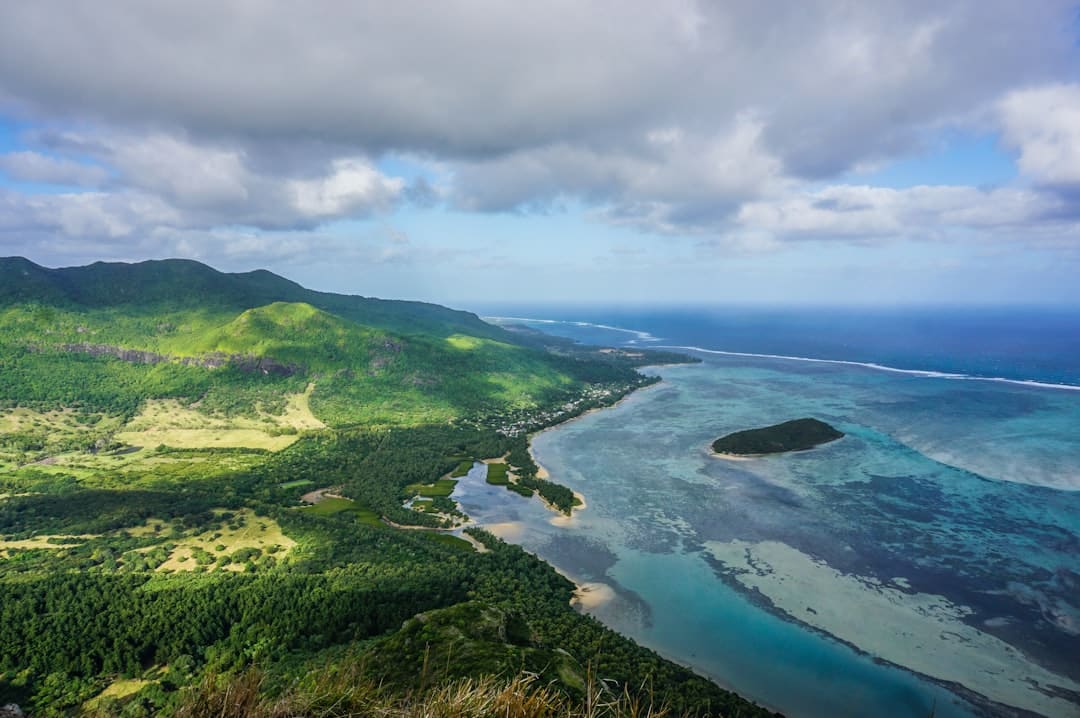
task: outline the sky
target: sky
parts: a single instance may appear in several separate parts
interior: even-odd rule
[[[48,267],[187,256],[228,272],[267,268],[316,289],[468,306],[549,302],[627,304],[1080,304],[1080,3],[1055,0],[728,0],[604,0],[380,2],[37,0],[0,4],[0,255],[21,255]]]

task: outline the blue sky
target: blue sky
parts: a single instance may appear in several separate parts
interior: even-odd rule
[[[314,288],[470,306],[503,302],[908,304],[913,303],[1080,303],[1080,50],[1076,2],[806,2],[659,3],[553,2],[526,8],[479,2],[356,4],[316,17],[291,4],[219,2],[93,4],[71,0],[0,7],[0,255],[23,255],[46,266],[187,256],[232,272],[265,266]]]

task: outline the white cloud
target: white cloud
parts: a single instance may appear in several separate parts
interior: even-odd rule
[[[180,216],[174,209],[153,196],[130,192],[118,193],[94,192],[30,195],[0,191],[0,233],[19,239],[26,234],[37,236],[51,232],[67,237],[112,240],[124,239],[153,227],[177,224]]]
[[[804,191],[776,199],[749,202],[742,206],[735,217],[735,223],[743,229],[760,232],[782,239],[812,238],[817,239],[861,240],[877,237],[912,238],[918,239],[946,237],[964,230],[978,230],[983,233],[1023,233],[1027,227],[1041,224],[1058,213],[1062,201],[1052,194],[1033,190],[1006,188],[986,190],[963,186],[919,186],[903,189],[846,185],[835,185],[812,191]],[[1074,224],[1057,227],[1063,234],[1076,228]]]
[[[160,131],[146,133],[120,132],[98,128],[60,133],[38,132],[30,138],[62,156],[53,162],[64,168],[79,167],[87,159],[110,168],[113,172],[108,193],[123,197],[145,196],[173,208],[170,227],[210,227],[222,225],[248,225],[265,229],[310,228],[329,220],[363,217],[392,208],[405,192],[403,180],[384,176],[362,156],[328,160],[318,151],[300,161],[275,157],[274,148],[255,144],[256,154],[243,148],[193,140],[182,133],[170,134]]]
[[[399,178],[385,178],[369,163],[361,159],[351,158],[334,161],[331,174],[316,179],[292,180],[289,184],[295,209],[305,216],[318,218],[337,217],[376,208],[384,208],[390,206],[403,190],[406,183]]]
[[[1018,164],[1021,171],[1036,181],[1051,184],[1080,184],[1080,84],[1056,84],[1012,92],[1001,101],[999,108],[1006,142],[1019,150]]]
[[[94,192],[39,197],[0,195],[0,226],[146,242],[254,227],[284,243],[288,230],[304,237],[334,220],[370,217],[407,203],[444,202],[471,211],[544,211],[583,204],[590,216],[638,230],[696,236],[759,252],[805,237],[860,242],[883,237],[935,237],[977,231],[1058,238],[1078,209],[1061,186],[1080,183],[1080,85],[1071,84],[1079,68],[1072,0],[883,0],[871,3],[671,0],[571,0],[509,5],[478,0],[338,4],[318,14],[296,3],[195,0],[178,4],[45,0],[0,4],[0,108],[65,131],[31,133],[27,151],[0,156],[0,166],[12,179],[87,186]],[[884,164],[918,150],[943,127],[962,127],[980,113],[1000,121],[1004,140],[1019,151],[1019,166],[1036,188],[915,187],[899,189],[829,185],[850,168]],[[410,182],[383,174],[375,162],[388,154],[409,157],[429,170]]]
[[[99,166],[80,163],[31,151],[18,151],[0,155],[0,170],[16,181],[65,185],[97,186],[107,181],[109,172]]]
[[[762,145],[763,122],[752,112],[743,112],[726,127],[706,135],[692,134],[669,126],[646,131],[632,144],[600,149],[564,143],[489,160],[462,164],[454,179],[457,203],[468,209],[502,210],[548,204],[564,199],[581,198],[603,207],[601,214],[615,223],[634,224],[656,231],[693,230],[698,223],[708,225],[734,208],[739,202],[767,192],[784,183],[782,163]]]
[[[365,155],[413,151],[445,159],[490,158],[567,143],[600,151],[665,126],[706,138],[748,108],[759,108],[767,119],[764,143],[794,174],[818,177],[838,172],[857,161],[892,156],[919,144],[919,129],[992,101],[1006,91],[1034,82],[1055,80],[1075,66],[1074,3],[1064,0],[1018,3],[1011,0],[881,0],[871,3],[734,1],[729,2],[573,0],[508,5],[475,0],[439,2],[339,3],[320,13],[290,2],[251,3],[240,0],[196,0],[180,3],[49,1],[0,4],[0,98],[48,116],[88,118],[118,125],[178,125],[201,137],[294,140],[311,137],[347,145]]]

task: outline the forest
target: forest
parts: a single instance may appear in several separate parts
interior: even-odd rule
[[[556,510],[572,511],[573,492],[539,476],[528,450],[528,433],[616,399],[654,380],[635,372],[632,362],[560,344],[557,352],[451,309],[313,293],[267,272],[227,276],[191,262],[93,266],[80,270],[45,270],[20,260],[0,260],[0,611],[0,704],[15,702],[33,715],[198,715],[197,706],[233,686],[254,685],[253,701],[292,700],[312,675],[350,675],[354,685],[377,685],[395,701],[465,679],[530,680],[572,706],[580,704],[597,684],[623,697],[646,694],[677,713],[754,716],[768,713],[602,626],[569,606],[573,586],[549,565],[477,528],[467,529],[471,542],[444,532],[455,502],[435,491],[423,509],[409,502],[417,487],[430,486],[476,460],[503,457],[518,493],[539,494]],[[119,299],[106,286],[123,287]]]

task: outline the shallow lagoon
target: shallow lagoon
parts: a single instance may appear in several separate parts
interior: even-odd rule
[[[662,368],[663,384],[637,393],[613,409],[592,414],[536,436],[534,452],[555,479],[586,495],[590,507],[567,525],[553,525],[550,511],[478,481],[463,482],[459,497],[468,513],[582,581],[610,584],[615,598],[589,610],[608,625],[791,716],[929,715],[962,716],[981,710],[1010,714],[972,695],[977,708],[941,685],[955,681],[1000,703],[1051,716],[1078,715],[1079,656],[1077,582],[1080,571],[1080,493],[1032,485],[1070,480],[1055,472],[1078,457],[1071,427],[1080,426],[1080,393],[979,382],[957,382],[853,367],[707,355],[704,365]],[[849,436],[813,451],[738,462],[711,458],[706,446],[722,433],[808,415],[822,418]],[[934,682],[875,659],[879,657],[939,680]]]

